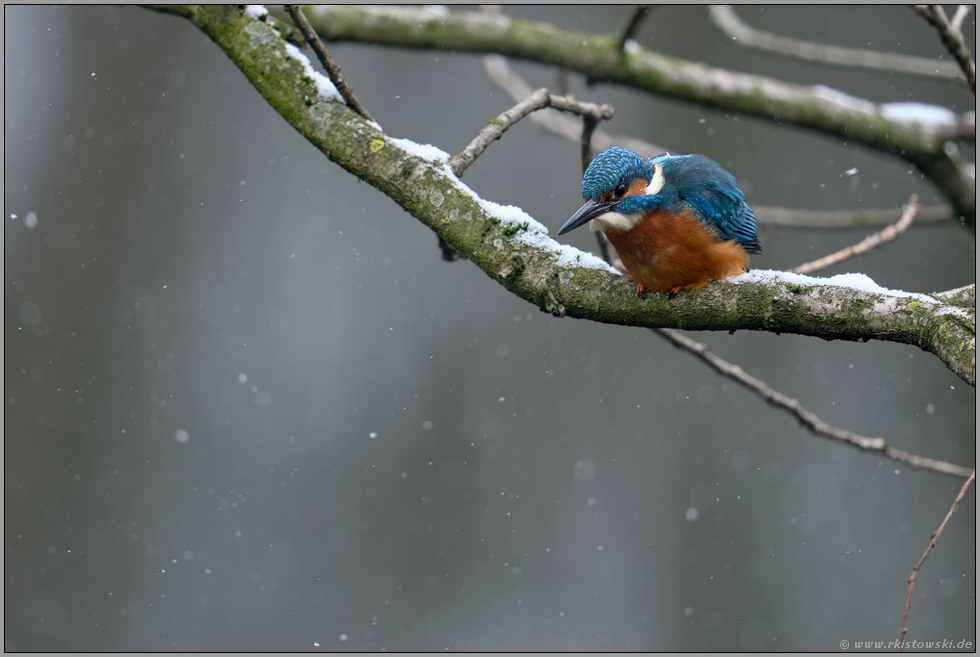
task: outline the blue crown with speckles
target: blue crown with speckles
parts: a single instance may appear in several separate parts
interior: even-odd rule
[[[587,169],[582,182],[582,197],[598,201],[602,193],[612,191],[622,181],[628,182],[641,178],[650,181],[653,176],[653,169],[651,164],[629,150],[617,147],[612,147],[597,155]]]

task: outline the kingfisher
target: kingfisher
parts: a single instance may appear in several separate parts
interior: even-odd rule
[[[582,193],[585,203],[557,232],[562,235],[588,222],[592,231],[602,230],[613,245],[641,295],[646,291],[666,292],[670,299],[685,288],[700,289],[711,280],[719,280],[749,271],[749,255],[762,251],[756,234],[756,220],[733,176],[713,160],[698,154],[672,156],[667,153],[648,161],[626,149],[614,147],[600,153],[587,168],[582,183]]]

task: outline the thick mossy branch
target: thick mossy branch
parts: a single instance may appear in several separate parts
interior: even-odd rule
[[[310,6],[307,16],[321,37],[333,41],[353,41],[400,47],[492,53],[564,67],[585,74],[590,82],[611,82],[721,110],[738,112],[812,130],[895,155],[915,165],[936,184],[971,226],[975,221],[975,183],[943,151],[944,142],[951,139],[975,140],[975,126],[964,118],[958,126],[898,122],[884,117],[881,106],[825,87],[791,84],[771,78],[731,71],[650,52],[633,43],[625,52],[619,50],[616,35],[597,35],[563,30],[548,24],[472,12],[440,12],[404,7]]]
[[[165,8],[188,18],[223,49],[278,113],[332,161],[384,193],[470,259],[488,275],[515,294],[550,313],[630,326],[700,330],[760,330],[801,334],[828,339],[863,340],[876,339],[912,344],[938,355],[950,369],[975,386],[975,314],[958,304],[928,303],[829,285],[802,287],[779,281],[738,283],[727,281],[712,284],[700,291],[685,291],[669,302],[665,295],[636,296],[634,282],[606,270],[581,266],[558,266],[558,251],[564,251],[564,259],[579,253],[572,247],[554,243],[529,222],[517,223],[501,218],[453,175],[446,162],[428,160],[413,154],[344,105],[317,97],[315,83],[304,75],[303,64],[288,55],[283,41],[268,23],[244,17],[238,7]]]

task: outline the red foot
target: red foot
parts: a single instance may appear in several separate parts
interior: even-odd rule
[[[668,293],[668,299],[671,299],[675,297],[683,288],[683,286],[674,286]]]
[[[642,283],[638,283],[637,286],[637,295],[642,296],[646,293],[647,289]]]

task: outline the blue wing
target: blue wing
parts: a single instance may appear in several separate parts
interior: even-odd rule
[[[733,176],[714,161],[702,155],[693,154],[681,156],[660,156],[653,161],[663,167],[665,179],[670,182],[676,193],[679,201],[693,209],[699,218],[716,229],[722,239],[738,241],[748,253],[759,253],[761,248],[757,238],[757,225],[753,212],[745,203],[744,197]]]

